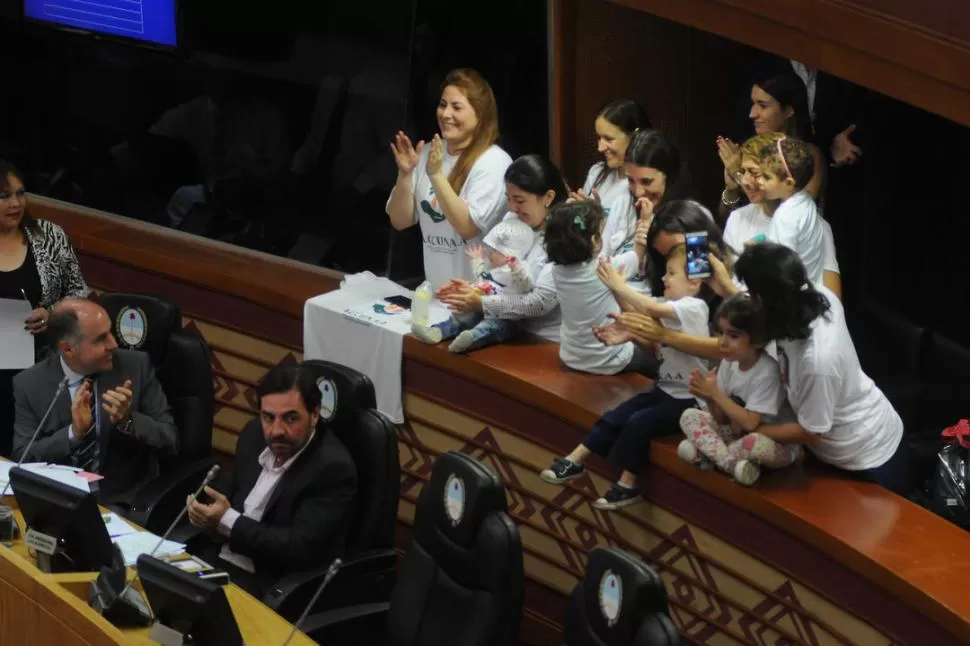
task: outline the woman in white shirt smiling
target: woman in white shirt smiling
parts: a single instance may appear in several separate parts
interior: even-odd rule
[[[632,136],[640,130],[652,129],[646,110],[634,101],[622,98],[611,101],[599,112],[594,124],[598,151],[605,159],[592,165],[589,170],[582,190],[572,194],[572,199],[594,199],[600,202],[608,218],[612,203],[627,190],[627,181],[624,167],[626,150]]]
[[[497,106],[491,87],[476,71],[468,69],[456,69],[446,76],[437,113],[440,134],[435,134],[428,146],[421,140],[415,147],[405,133],[398,132],[391,146],[398,169],[398,178],[387,202],[386,210],[394,227],[401,230],[419,223],[422,233],[425,276],[435,290],[456,276],[471,279],[471,266],[464,249],[467,242],[476,241],[500,220],[505,210],[504,174],[511,161],[509,155],[495,144],[499,136]]]
[[[902,442],[903,426],[901,419],[883,393],[862,370],[845,322],[844,312],[838,299],[826,288],[815,289],[808,281],[805,269],[797,254],[787,247],[771,243],[762,243],[749,247],[736,262],[735,270],[753,298],[761,300],[765,312],[768,336],[777,342],[778,360],[789,401],[797,416],[797,422],[759,426],[758,432],[778,441],[802,442],[821,460],[862,480],[874,482],[904,497],[913,492],[913,483],[906,444]]]
[[[544,239],[548,213],[552,207],[565,201],[568,192],[560,170],[544,155],[530,154],[518,158],[508,168],[505,175],[509,212],[504,219],[517,218],[531,227],[534,232],[533,246],[522,261],[530,268],[534,285],[532,290],[525,294],[510,293],[483,295],[465,280],[451,281],[437,293],[438,298],[456,313],[481,312],[486,317],[520,321],[523,329],[550,341],[559,342],[561,317],[552,270],[544,245]]]

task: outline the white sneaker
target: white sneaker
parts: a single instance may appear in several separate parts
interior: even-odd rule
[[[430,344],[439,344],[442,340],[442,333],[440,328],[424,325],[412,324],[411,329],[411,333],[422,342]]]
[[[734,469],[734,479],[739,483],[746,486],[751,486],[757,481],[760,476],[760,466],[748,460],[740,460],[736,465]]]
[[[679,457],[686,462],[693,464],[697,464],[699,460],[698,457],[699,453],[693,443],[686,439],[680,442],[677,451]]]

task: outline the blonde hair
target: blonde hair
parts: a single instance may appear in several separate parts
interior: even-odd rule
[[[475,70],[468,68],[459,68],[448,73],[441,87],[442,91],[449,86],[455,87],[464,95],[475,112],[478,122],[469,145],[460,155],[448,178],[449,183],[455,192],[459,193],[476,161],[484,152],[499,139],[499,131],[497,105],[492,89],[486,80]]]
[[[792,177],[796,190],[801,190],[808,184],[815,172],[815,165],[811,147],[804,141],[777,132],[760,135],[768,138],[760,147],[756,156],[762,169],[781,177]]]

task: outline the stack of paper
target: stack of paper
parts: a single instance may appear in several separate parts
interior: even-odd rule
[[[119,546],[127,566],[134,566],[139,556],[143,554],[149,554],[158,545],[160,537],[150,532],[144,531],[137,531],[113,538],[113,542]],[[184,544],[166,540],[162,542],[153,555],[160,559],[183,553],[186,549]]]
[[[139,530],[130,524],[120,516],[113,512],[108,512],[101,515],[108,530],[109,536],[113,539],[117,537],[138,532]]]

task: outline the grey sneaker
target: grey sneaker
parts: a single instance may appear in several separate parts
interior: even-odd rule
[[[469,330],[465,330],[460,333],[452,342],[449,346],[449,351],[453,353],[462,353],[467,351],[474,344],[475,340],[474,334]]]
[[[553,460],[553,464],[549,468],[542,471],[539,475],[542,480],[551,484],[561,485],[568,481],[580,477],[584,472],[584,467],[564,458],[557,457]]]

